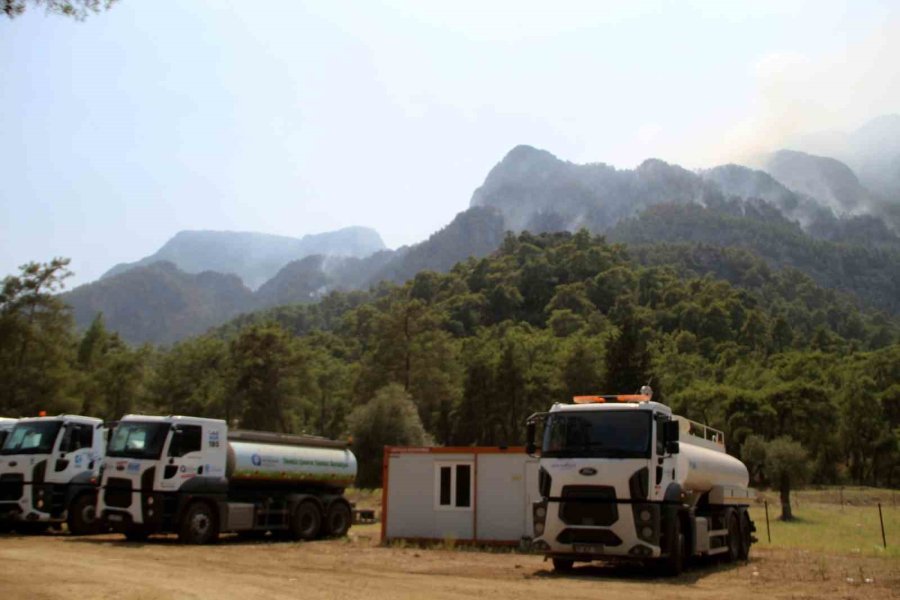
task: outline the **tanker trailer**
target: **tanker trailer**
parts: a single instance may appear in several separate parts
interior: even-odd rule
[[[281,534],[296,540],[344,536],[352,523],[351,506],[342,493],[356,479],[356,460],[346,443],[318,437],[247,431],[230,431],[223,420],[176,416],[161,417],[129,415],[118,422],[110,440],[97,509],[104,523],[130,540],[142,540],[155,533],[176,533],[182,543],[197,544],[213,543],[221,532],[235,532],[246,535]]]
[[[543,423],[538,482],[541,500],[533,504],[534,548],[553,560],[555,570],[569,571],[577,561],[612,560],[654,562],[670,575],[682,572],[686,557],[701,555],[720,555],[729,561],[747,559],[755,530],[747,509],[756,493],[748,487],[748,472],[743,463],[725,452],[724,433],[672,414],[671,408],[652,400],[652,391],[646,385],[638,395],[577,396],[572,404],[555,403],[549,412],[532,415],[527,421],[527,451],[533,455],[538,449],[535,439],[537,423]]]

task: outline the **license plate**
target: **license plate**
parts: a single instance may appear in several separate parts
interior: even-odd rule
[[[123,521],[123,516],[121,515],[115,514],[111,514],[106,518],[111,521],[115,521],[119,522]]]
[[[604,554],[604,546],[597,544],[576,544],[572,546],[576,553],[585,554]]]

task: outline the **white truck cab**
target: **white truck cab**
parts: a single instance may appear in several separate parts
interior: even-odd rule
[[[95,525],[94,508],[100,468],[105,448],[105,429],[101,419],[72,415],[61,415],[54,417],[40,417],[19,419],[7,434],[0,451],[0,519],[6,527],[39,530],[55,523],[67,522],[72,533],[79,534],[93,533]]]
[[[669,407],[652,400],[652,390],[645,387],[640,395],[578,396],[573,404],[554,404],[549,412],[531,416],[528,421],[528,452],[538,451],[534,439],[537,423],[544,422],[538,481],[541,500],[533,505],[534,547],[552,558],[558,571],[570,569],[575,562],[616,559],[657,560],[671,573],[681,572],[686,556],[702,554],[727,554],[730,559],[747,558],[754,528],[746,509],[753,492],[747,488],[748,472],[741,462],[725,453],[723,433],[674,415]]]

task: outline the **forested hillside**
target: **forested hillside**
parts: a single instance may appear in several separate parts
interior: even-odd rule
[[[34,414],[37,410],[86,412],[113,419],[130,410],[215,416],[258,428],[339,436],[350,433],[356,440],[407,443],[401,432],[421,429],[441,444],[521,444],[524,417],[577,394],[632,391],[651,380],[658,397],[683,414],[726,430],[730,450],[737,453],[751,432],[767,438],[789,435],[802,443],[813,459],[816,482],[848,481],[897,484],[900,479],[900,347],[897,322],[877,313],[864,311],[838,293],[829,292],[795,269],[775,270],[747,251],[714,249],[712,257],[700,247],[629,248],[583,232],[508,236],[494,255],[457,264],[447,273],[421,272],[405,285],[383,284],[369,292],[330,293],[319,302],[248,315],[210,335],[184,341],[167,350],[128,348],[97,321],[82,337],[74,333],[56,296],[31,293],[30,276],[6,279],[2,304],[0,363],[4,372],[0,411],[7,415]],[[394,423],[373,432],[360,411],[376,410],[399,419],[410,402],[421,423]],[[366,474],[377,459],[366,451],[361,457]]]
[[[793,268],[812,278],[818,284],[826,288],[852,295],[860,305],[879,308],[893,315],[900,313],[900,240],[877,219],[865,217],[820,222],[818,230],[823,239],[813,238],[767,203],[760,201],[743,201],[733,199],[707,205],[659,205],[649,209],[637,217],[623,221],[608,233],[609,240],[648,247],[660,244],[696,245],[748,250],[772,268]],[[722,277],[728,262],[709,261],[705,268]],[[666,265],[669,259],[664,250],[648,248],[641,251],[663,257],[657,260]]]

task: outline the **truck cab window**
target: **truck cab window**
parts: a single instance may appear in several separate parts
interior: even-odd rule
[[[178,430],[174,432],[168,455],[171,457],[181,457],[191,452],[200,452],[202,445],[202,426],[179,426]]]
[[[64,442],[64,446],[59,449],[63,452],[73,452],[83,448],[91,448],[93,444],[93,426],[84,424],[69,424]]]
[[[656,454],[661,457],[665,454],[665,429],[664,425],[667,420],[664,416],[658,415],[655,420],[656,430]]]

